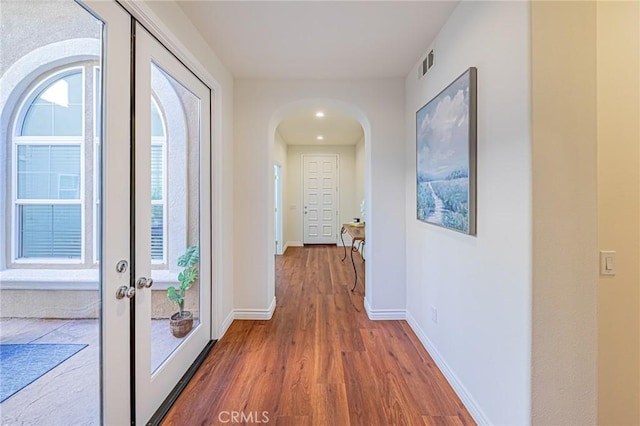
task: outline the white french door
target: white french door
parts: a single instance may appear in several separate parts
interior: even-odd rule
[[[134,220],[136,293],[135,300],[135,418],[140,425],[147,422],[209,341],[211,336],[210,162],[210,89],[142,27],[136,23],[135,70],[135,151]],[[170,325],[173,320],[182,320],[172,332]]]
[[[100,271],[102,314],[100,319],[102,331],[101,347],[102,407],[102,424],[130,424],[132,409],[130,402],[130,373],[128,368],[130,361],[130,300],[126,297],[116,298],[117,293],[129,288],[131,276],[130,239],[130,176],[129,172],[131,165],[130,151],[131,129],[129,124],[131,116],[130,99],[130,69],[131,17],[113,1],[89,0],[82,3],[104,23],[102,44],[103,48],[100,73],[102,83],[99,92],[102,105],[96,102],[96,117],[103,117],[95,123],[100,155],[96,155],[96,170],[102,170],[102,179],[95,173],[98,191],[96,207],[102,223],[102,232],[96,250],[101,261]]]
[[[199,262],[199,258],[211,260],[210,205],[210,90],[138,23],[135,27],[135,80],[131,83],[131,16],[114,1],[89,0],[82,3],[103,22],[102,105],[102,179],[100,204],[102,225],[101,253],[102,309],[102,423],[107,424],[146,424],[166,398],[211,338],[211,261]],[[171,330],[171,316],[180,310],[191,313],[192,328],[175,337]],[[182,303],[173,303],[167,296],[170,286],[183,296]],[[191,276],[186,289],[181,289],[181,280],[187,273]],[[131,111],[131,89],[136,101]]]
[[[130,388],[130,300],[115,297],[121,287],[126,293],[130,285],[130,191],[130,16],[113,1],[42,1],[2,2],[0,17],[2,37],[0,84],[0,160],[2,175],[0,186],[0,298],[0,424],[129,424],[131,419]]]
[[[303,244],[337,244],[338,208],[338,155],[303,155],[303,223],[304,229]]]
[[[129,13],[115,0],[46,0],[29,2],[3,2],[0,21],[4,49],[0,49],[0,62],[6,65],[0,75],[0,163],[4,166],[0,194],[0,349],[0,424],[147,424],[211,339],[211,243],[210,150],[211,90],[135,21]]]

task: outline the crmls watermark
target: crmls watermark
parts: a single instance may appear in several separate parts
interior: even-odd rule
[[[267,411],[258,412],[258,411],[247,412],[241,411],[221,411],[218,415],[218,420],[222,423],[229,423],[234,424],[247,423],[254,424],[269,423],[269,412]]]

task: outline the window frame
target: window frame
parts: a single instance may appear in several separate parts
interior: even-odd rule
[[[163,217],[163,238],[162,259],[151,259],[152,267],[158,268],[168,266],[168,242],[169,238],[168,231],[168,204],[167,200],[168,194],[168,131],[166,123],[166,119],[158,101],[152,91],[151,102],[150,106],[154,106],[158,112],[160,119],[163,132],[163,136],[152,136],[151,141],[151,146],[162,146],[162,159],[163,163],[162,167],[163,171],[162,176],[162,200],[151,200],[151,205],[162,205]]]
[[[97,94],[100,89],[101,68],[100,63],[81,61],[64,65],[34,78],[20,101],[11,120],[11,140],[8,144],[11,168],[9,188],[11,192],[9,209],[10,239],[7,268],[35,265],[42,267],[61,265],[68,265],[94,267],[99,264],[100,227],[97,219],[101,207],[99,194],[100,176],[95,172],[100,168],[101,130],[98,125],[100,111]],[[18,151],[20,146],[35,146],[72,146],[80,148],[79,199],[18,199]],[[20,257],[21,234],[19,208],[25,205],[80,205],[80,227],[81,231],[80,254],[79,258],[45,257]],[[82,101],[81,134],[77,136],[22,136],[21,132],[30,107],[37,97],[49,86],[59,80],[75,73],[81,73],[81,97]],[[157,109],[164,136],[152,136],[151,146],[162,146],[163,175],[162,180],[162,200],[152,200],[152,205],[162,205],[162,230],[163,234],[162,259],[151,260],[153,269],[163,269],[168,267],[170,230],[168,217],[169,179],[168,125],[164,111],[157,95],[152,92],[151,103]],[[94,172],[91,188],[86,187],[88,183],[87,168],[93,164]],[[87,162],[86,153],[90,147],[93,152],[91,164]],[[93,237],[87,235],[86,228],[90,224],[93,229]],[[91,87],[87,88],[87,80],[90,76]],[[87,107],[90,103],[92,110],[87,114]]]
[[[85,226],[85,189],[86,179],[85,154],[86,120],[85,116],[86,106],[86,65],[72,65],[48,74],[34,81],[34,84],[20,103],[12,123],[11,138],[11,198],[10,213],[11,239],[10,264],[15,265],[56,265],[65,264],[80,265],[85,263],[85,256],[86,238],[84,230]],[[18,148],[20,146],[80,146],[80,196],[78,200],[58,199],[18,199]],[[33,257],[27,258],[19,257],[20,234],[18,208],[25,205],[77,205],[80,204],[81,230],[81,246],[79,258]],[[81,119],[81,136],[21,136],[21,132],[28,109],[39,94],[48,86],[54,82],[79,71],[81,75],[82,101],[83,105]]]
[[[93,266],[99,265],[100,259],[101,227],[98,219],[101,215],[102,177],[102,146],[101,142],[102,138],[102,126],[98,127],[97,123],[103,121],[102,112],[102,107],[98,102],[98,94],[102,101],[102,74],[100,65],[91,65],[92,79],[92,126],[93,136],[92,140],[93,146],[93,172],[92,205],[92,221],[93,233],[92,250]],[[100,173],[96,173],[99,169]]]

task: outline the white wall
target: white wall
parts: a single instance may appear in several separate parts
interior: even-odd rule
[[[600,250],[613,250],[617,252],[617,272],[615,276],[600,276],[598,300],[598,425],[640,424],[640,286],[640,40],[640,4],[636,2],[597,2],[598,152],[598,244]]]
[[[154,22],[144,22],[148,27],[186,63],[213,89],[212,98],[212,134],[213,212],[213,271],[214,287],[213,292],[214,338],[218,338],[224,332],[234,308],[233,293],[234,272],[233,268],[234,244],[233,226],[234,222],[233,201],[234,182],[233,117],[234,82],[233,77],[193,26],[175,2],[144,1],[124,4],[129,8],[133,7],[134,15],[138,8],[150,16]],[[177,38],[176,42],[164,38],[161,33],[171,33]]]
[[[339,158],[339,226],[343,223],[352,221],[358,214],[357,200],[355,194],[355,146],[311,146],[289,145],[288,154],[289,175],[286,181],[288,198],[289,202],[285,207],[289,214],[285,225],[286,231],[285,241],[298,244],[303,242],[303,220],[302,216],[303,208],[302,154],[337,154]]]
[[[288,169],[287,153],[288,147],[286,143],[278,131],[276,131],[274,145],[274,161],[281,166],[282,201],[282,240],[280,243],[285,251],[287,247],[286,242],[288,241],[287,236],[287,224],[290,219],[289,217],[290,213],[288,209],[289,201],[290,198],[287,189],[287,183],[289,178]]]
[[[405,162],[407,259],[407,319],[478,422],[489,424],[522,425],[530,423],[531,259],[531,174],[529,4],[525,2],[463,2],[458,6],[435,40],[435,65],[423,79],[418,80],[418,63],[409,73],[406,80]],[[415,112],[471,66],[477,67],[478,82],[477,163],[477,236],[467,236],[416,220]],[[437,308],[437,324],[430,319],[430,306]]]
[[[274,158],[275,162],[279,163],[283,168],[286,166],[287,158],[287,150],[288,150],[286,142],[282,138],[279,132],[276,131],[275,137],[274,152]]]
[[[597,239],[597,103],[596,2],[535,2],[531,4],[532,106],[533,226],[532,347],[532,423],[541,425],[558,424],[596,425],[597,387],[597,292],[598,270]]]
[[[371,312],[403,311],[405,306],[405,266],[404,194],[402,190],[405,164],[402,143],[403,138],[404,96],[402,79],[361,81],[339,80],[291,80],[287,81],[235,80],[235,183],[234,214],[236,219],[234,231],[236,241],[240,242],[235,251],[235,303],[237,308],[264,310],[269,307],[274,297],[274,261],[272,245],[273,238],[272,199],[272,179],[268,179],[274,156],[274,134],[279,121],[286,113],[304,105],[325,103],[351,114],[362,123],[365,134],[367,170],[371,171],[365,192],[369,207],[367,227],[366,264],[367,286],[365,296]]]
[[[355,149],[355,198],[357,202],[357,209],[358,217],[360,217],[360,204],[364,198],[365,184],[365,152],[364,137],[357,142]],[[365,217],[366,215],[366,205],[365,207]],[[366,217],[364,219],[366,222]]]

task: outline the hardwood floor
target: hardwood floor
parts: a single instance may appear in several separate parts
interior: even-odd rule
[[[363,308],[363,286],[361,281],[352,294],[353,268],[348,258],[341,263],[342,249],[334,246],[313,246],[302,248],[291,248],[276,260],[276,286],[277,308],[271,321],[234,321],[225,335],[217,344],[164,420],[163,425],[258,424],[296,425],[470,425],[475,423],[419,341],[405,321],[370,321]],[[359,277],[365,276],[362,261],[358,257]]]

